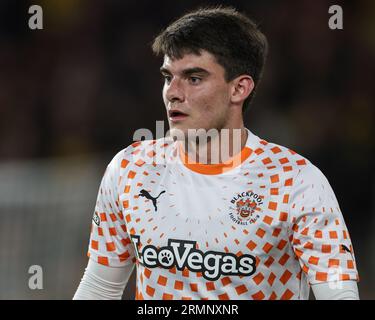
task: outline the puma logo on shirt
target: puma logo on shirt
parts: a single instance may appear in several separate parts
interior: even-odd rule
[[[157,197],[155,197],[151,196],[149,192],[144,189],[142,189],[139,194],[139,196],[144,197],[152,201],[152,202],[154,206],[156,212],[157,210],[157,205],[156,207],[157,201],[157,200],[160,196],[161,194],[165,193],[165,190],[161,191]]]

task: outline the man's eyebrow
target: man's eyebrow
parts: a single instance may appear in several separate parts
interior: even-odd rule
[[[198,67],[192,67],[194,68],[189,68],[182,71],[182,73],[185,77],[190,75],[199,73],[197,74],[209,75],[210,73],[206,70],[202,68]]]
[[[167,68],[163,67],[161,67],[160,70],[161,73],[164,74],[171,74],[171,73]]]
[[[190,76],[188,75],[199,73],[199,74],[208,75],[211,73],[205,69],[198,67],[195,67],[191,68],[185,69],[181,72],[183,76]],[[171,74],[171,72],[166,68],[161,66],[160,71],[163,74]]]

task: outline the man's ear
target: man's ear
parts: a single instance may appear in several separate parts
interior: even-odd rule
[[[247,75],[242,75],[232,80],[231,101],[232,103],[236,104],[243,103],[248,96],[250,95],[254,88],[254,82],[251,76]]]

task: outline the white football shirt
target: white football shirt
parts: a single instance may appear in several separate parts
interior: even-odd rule
[[[225,164],[209,165],[189,163],[178,142],[165,139],[137,142],[118,153],[108,165],[100,186],[92,225],[88,256],[99,263],[114,267],[135,263],[137,268],[136,299],[308,299],[309,284],[342,280],[359,280],[350,237],[334,193],[325,176],[304,157],[287,148],[262,140],[248,130],[248,139],[242,151]]]

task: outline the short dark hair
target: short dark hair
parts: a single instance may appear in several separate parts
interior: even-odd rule
[[[217,61],[225,69],[225,78],[227,82],[242,74],[247,74],[252,77],[255,85],[254,90],[244,102],[243,112],[248,106],[255,95],[255,91],[262,75],[268,48],[267,40],[265,36],[258,28],[256,24],[245,15],[240,13],[235,9],[231,7],[220,7],[201,8],[186,14],[172,23],[155,38],[152,47],[154,53],[159,56],[166,55],[173,59],[178,59],[182,58],[184,54],[189,53],[200,54],[202,49],[214,55]]]

